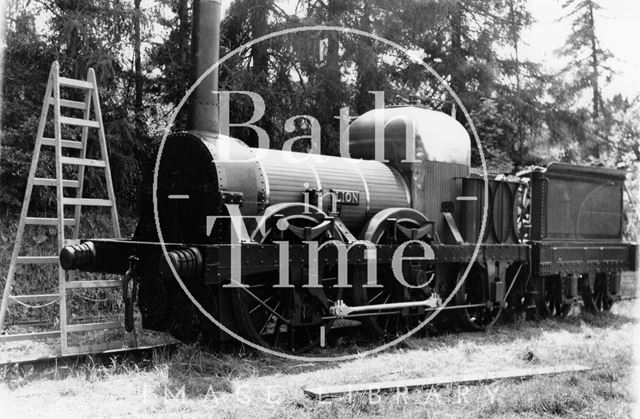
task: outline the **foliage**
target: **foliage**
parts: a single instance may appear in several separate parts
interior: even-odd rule
[[[638,160],[638,98],[604,97],[602,88],[613,75],[609,68],[610,53],[600,44],[597,31],[598,5],[594,0],[567,0],[564,5],[573,30],[560,54],[569,64],[559,75],[521,57],[522,33],[533,22],[524,0],[298,0],[293,13],[284,10],[292,4],[281,0],[233,0],[221,25],[221,56],[261,35],[301,25],[332,25],[354,28],[389,39],[411,51],[444,78],[468,111],[481,138],[490,167],[507,172],[526,165],[541,164],[553,159],[611,165]],[[10,0],[7,5],[8,23],[3,84],[0,210],[10,213],[20,206],[49,67],[57,59],[65,76],[83,78],[89,66],[96,68],[117,195],[121,207],[135,209],[144,172],[150,171],[154,147],[164,129],[167,118],[192,82],[190,64],[191,0],[158,0],[140,5],[139,0]],[[309,121],[296,119],[293,132],[284,129],[287,120],[296,115],[313,115],[321,125],[322,153],[338,153],[339,125],[337,117],[341,107],[349,106],[352,117],[374,107],[373,91],[384,91],[386,105],[417,104],[452,114],[467,127],[471,128],[446,87],[419,64],[381,42],[343,32],[309,32],[271,39],[252,46],[224,64],[220,71],[220,89],[256,91],[264,98],[268,109],[257,124],[269,133],[272,148],[280,148],[288,139],[309,134]],[[254,111],[248,98],[235,95],[231,109],[233,121],[247,121]],[[33,206],[45,212],[53,201],[50,191],[41,188]],[[253,129],[233,128],[231,134],[252,145],[258,145]],[[96,176],[87,183],[90,193],[100,194],[104,187]],[[177,120],[174,129],[186,128],[186,109]],[[309,140],[295,141],[294,150],[308,150]],[[590,107],[584,106],[584,92],[591,91]],[[473,164],[479,164],[479,153],[473,149]]]
[[[602,7],[593,0],[566,0],[562,8],[567,11],[566,19],[571,19],[571,31],[563,47],[558,51],[559,55],[568,59],[568,63],[560,74],[562,81],[554,86],[552,92],[554,99],[554,106],[546,116],[551,129],[551,142],[563,143],[565,149],[565,159],[572,161],[598,160],[611,146],[610,131],[612,127],[611,110],[602,95],[603,81],[610,81],[614,73],[608,64],[612,55],[607,49],[602,47],[596,29],[597,13]],[[590,90],[590,111],[583,103],[585,90]]]
[[[131,73],[127,68],[127,61],[123,54],[130,44],[127,35],[131,31],[130,5],[125,2],[62,0],[51,2],[12,1],[16,4],[24,3],[24,8],[15,7],[7,33],[3,87],[4,100],[2,104],[2,162],[0,204],[9,208],[19,207],[24,190],[51,63],[55,60],[59,61],[61,75],[72,78],[85,79],[89,66],[95,69],[100,89],[101,105],[116,192],[123,208],[135,206],[136,187],[139,177],[138,160],[134,157],[142,139],[135,137],[131,107]],[[39,211],[47,211],[52,201],[52,191],[37,187],[33,206]],[[89,176],[85,185],[88,195],[104,192],[104,184],[100,176]],[[52,178],[52,153],[43,149],[41,166]],[[79,139],[79,130],[68,129],[62,133],[67,139]],[[96,152],[95,133],[89,137],[89,154]],[[81,96],[70,93],[66,98],[82,100]],[[52,128],[49,123],[44,134],[50,136]],[[47,16],[43,26],[42,16]]]

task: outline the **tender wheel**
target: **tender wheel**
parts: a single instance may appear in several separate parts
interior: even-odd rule
[[[568,314],[571,307],[571,305],[564,302],[564,297],[563,292],[562,281],[559,276],[546,276],[538,279],[536,286],[536,305],[541,316],[564,317]]]
[[[435,265],[431,264],[411,270],[403,269],[405,280],[410,284],[422,288],[406,288],[397,281],[390,265],[378,264],[377,269],[377,283],[383,287],[377,288],[367,288],[366,266],[359,266],[353,269],[353,294],[354,306],[425,300],[431,296],[435,285]],[[396,245],[411,240],[413,236],[418,240],[429,241],[432,223],[417,211],[409,209],[387,209],[375,215],[365,227],[360,235],[361,239],[370,241],[375,244],[392,244]],[[384,311],[380,310],[377,314],[362,317],[363,324],[372,335],[392,338],[402,335],[414,328],[424,320],[426,312],[424,308],[412,308]]]
[[[593,289],[587,283],[581,290],[582,297],[585,309],[594,314],[610,311],[615,301],[615,295],[610,291],[613,289],[611,282],[614,279],[605,273],[597,273],[595,279]]]
[[[456,294],[455,299],[457,305],[464,306],[469,306],[456,310],[458,319],[462,326],[469,330],[482,331],[491,326],[496,322],[499,317],[502,310],[499,306],[491,303],[491,299],[486,269],[478,264],[474,264],[468,275]],[[458,275],[456,283],[462,279],[466,266],[461,266]]]

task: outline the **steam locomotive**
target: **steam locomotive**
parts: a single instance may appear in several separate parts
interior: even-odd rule
[[[64,269],[123,275],[127,328],[132,327],[133,303],[137,301],[144,328],[167,331],[184,340],[229,341],[234,333],[255,344],[295,352],[324,345],[335,331],[356,328],[380,339],[394,338],[414,328],[436,312],[468,329],[481,330],[494,324],[501,315],[565,315],[575,300],[582,300],[586,309],[596,312],[609,310],[619,293],[621,271],[635,269],[635,245],[623,242],[623,171],[555,163],[514,176],[481,176],[470,167],[471,142],[463,126],[447,114],[412,106],[370,110],[357,118],[347,128],[349,157],[315,156],[305,153],[251,148],[238,139],[219,133],[217,104],[210,97],[217,88],[217,75],[214,71],[195,89],[191,111],[191,130],[170,135],[161,154],[155,181],[155,195],[145,200],[135,233],[128,239],[90,239],[62,249],[59,262]],[[204,73],[218,58],[219,2],[194,2],[193,44],[196,76]]]
[[[623,171],[555,163],[517,176],[491,176],[485,189],[485,179],[470,169],[471,141],[465,129],[449,115],[417,107],[397,107],[370,111],[355,119],[348,128],[350,158],[251,148],[236,138],[197,131],[175,133],[168,138],[161,156],[157,176],[157,214],[149,201],[131,239],[94,239],[64,248],[59,258],[64,268],[126,275],[137,281],[138,301],[144,328],[168,330],[183,340],[202,338],[223,343],[230,335],[212,324],[186,295],[176,279],[176,273],[194,299],[228,329],[259,345],[299,351],[319,344],[334,327],[357,326],[376,336],[391,338],[409,331],[437,309],[445,310],[467,329],[481,330],[493,324],[501,313],[514,314],[534,311],[543,315],[565,316],[573,301],[581,299],[586,310],[609,311],[619,292],[619,271],[635,269],[635,245],[623,242]],[[376,121],[384,123],[384,163],[374,160]],[[484,207],[487,213],[484,232],[481,227]],[[371,283],[372,264],[378,273]]]

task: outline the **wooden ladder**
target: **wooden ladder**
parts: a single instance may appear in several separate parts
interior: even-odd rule
[[[69,347],[68,342],[68,333],[95,331],[123,327],[120,321],[79,324],[70,324],[67,302],[67,289],[116,287],[121,285],[121,280],[76,281],[74,272],[65,272],[58,263],[58,255],[42,256],[20,256],[25,225],[48,225],[57,227],[57,240],[58,254],[65,245],[79,242],[81,206],[98,206],[110,208],[114,237],[120,238],[120,230],[99,99],[94,69],[89,69],[86,81],[60,77],[58,62],[54,62],[51,67],[39,124],[36,137],[36,141],[14,246],[0,309],[0,330],[3,330],[7,310],[11,304],[19,304],[34,308],[27,303],[44,302],[40,307],[59,303],[59,330],[16,334],[5,334],[0,337],[0,342],[53,338],[59,337],[61,353],[66,354],[100,351],[122,346],[121,342]],[[58,292],[27,295],[12,295],[17,265],[23,264],[51,264],[58,270]],[[34,185],[56,187],[56,200],[57,218],[32,217],[28,215],[29,206]],[[104,169],[108,199],[82,198],[85,167],[95,167]],[[37,178],[36,173],[42,145],[55,148],[55,178]],[[97,129],[101,159],[96,160],[86,158],[89,129]],[[62,125],[81,127],[81,141],[63,140],[61,130]],[[60,87],[84,90],[84,101],[61,99]],[[48,116],[51,106],[53,110],[54,138],[43,137]],[[78,179],[63,179],[63,169],[65,165],[78,166]],[[84,118],[75,118],[61,115],[61,107],[82,110]],[[63,155],[63,149],[79,149],[80,157],[70,157]],[[65,218],[64,208],[68,206],[74,207],[74,218]],[[73,226],[72,240],[65,240],[65,226]],[[76,189],[75,197],[65,197],[64,188]],[[96,119],[90,119],[92,106]]]

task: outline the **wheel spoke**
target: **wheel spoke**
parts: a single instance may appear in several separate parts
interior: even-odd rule
[[[369,304],[372,304],[377,298],[378,297],[383,294],[385,290],[384,291],[384,287],[383,290],[382,290],[372,298],[369,300]]]
[[[252,314],[256,310],[264,305],[260,304],[257,304],[249,313]],[[265,304],[266,304],[275,297],[273,295],[267,298],[267,299],[262,302]]]

